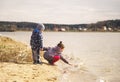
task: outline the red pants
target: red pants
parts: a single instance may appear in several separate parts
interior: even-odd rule
[[[53,59],[52,64],[53,64],[60,59],[60,56],[58,55],[54,56]]]

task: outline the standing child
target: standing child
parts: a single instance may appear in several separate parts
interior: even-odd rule
[[[60,59],[66,63],[68,63],[66,64],[72,65],[70,64],[69,63],[64,57],[63,59],[62,52],[64,49],[64,44],[63,46],[62,41],[59,42],[61,43],[56,44],[58,45],[52,48],[50,46],[49,48],[45,48],[43,49],[47,51],[44,53],[44,57],[48,62],[49,64],[54,65],[54,63],[58,61]]]
[[[37,26],[33,31],[31,37],[30,43],[32,51],[33,63],[34,64],[41,64],[40,57],[39,58],[40,52],[40,50],[43,50],[43,39],[42,32],[44,31],[45,27],[43,24],[38,24]]]

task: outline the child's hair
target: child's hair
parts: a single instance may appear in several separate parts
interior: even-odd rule
[[[61,41],[56,45],[62,49],[66,48],[65,47],[62,43],[62,41]]]

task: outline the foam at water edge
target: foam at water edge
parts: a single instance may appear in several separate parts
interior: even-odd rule
[[[97,80],[96,82],[107,82],[104,77],[101,77],[98,79]]]
[[[100,82],[106,82],[102,79],[100,79]]]

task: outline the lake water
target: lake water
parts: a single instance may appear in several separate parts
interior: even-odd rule
[[[64,64],[61,65],[65,65],[66,66],[60,69],[65,70],[62,72],[64,77],[63,76],[61,82],[100,82],[120,82],[120,33],[115,33],[109,32],[103,33],[105,32],[45,32],[43,33],[44,39],[44,46],[49,46],[51,47],[56,46],[59,41],[63,41],[64,45],[65,45],[65,49],[63,53],[69,57],[68,60],[72,63],[76,65],[76,68],[70,67]],[[18,41],[21,41],[29,45],[30,38],[31,34],[31,32],[0,32],[0,34],[8,36],[13,38]],[[69,70],[69,73],[67,74],[68,71],[66,71],[66,69]],[[79,73],[78,71],[79,69]],[[72,69],[69,69],[70,68]]]

